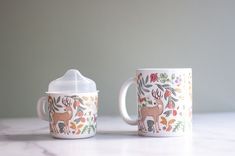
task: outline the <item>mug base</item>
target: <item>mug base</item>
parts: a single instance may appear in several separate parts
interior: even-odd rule
[[[139,137],[140,136],[147,137],[183,137],[187,135],[184,133],[175,133],[171,134],[167,133],[168,134],[162,133],[148,133],[138,132]]]
[[[58,134],[50,133],[53,138],[62,139],[78,139],[89,138],[95,136],[95,133],[91,134],[76,135],[64,135]]]

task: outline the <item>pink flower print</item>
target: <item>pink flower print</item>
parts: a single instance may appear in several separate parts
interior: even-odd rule
[[[157,73],[152,73],[150,76],[150,82],[153,82],[158,81],[158,77]]]

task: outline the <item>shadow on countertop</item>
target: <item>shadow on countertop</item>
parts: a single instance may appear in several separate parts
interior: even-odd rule
[[[150,137],[142,137],[138,135],[137,131],[120,131],[102,130],[98,130],[95,136],[89,138],[77,139],[61,139],[52,137],[49,133],[44,133],[38,134],[40,133],[34,134],[0,134],[0,142],[19,142],[36,141],[45,141],[64,140],[104,140],[118,140],[132,139],[136,139],[145,138],[143,139],[152,138]]]
[[[50,136],[49,132],[48,134],[12,134],[0,135],[0,142],[20,142],[35,141],[49,141],[54,139]]]

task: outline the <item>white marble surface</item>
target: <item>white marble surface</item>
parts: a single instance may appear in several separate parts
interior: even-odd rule
[[[171,155],[175,156],[180,155],[190,156],[191,155],[204,156],[214,155],[212,156],[231,155],[235,155],[235,113],[220,113],[216,114],[206,114],[194,115],[193,120],[193,132],[192,137],[173,137],[163,138],[141,137],[136,134],[137,127],[125,124],[120,118],[100,117],[98,121],[98,132],[96,136],[88,139],[64,140],[55,139],[50,136],[47,122],[35,118],[13,119],[0,119],[0,156],[13,156],[17,155],[24,156],[71,156],[79,155],[82,156],[87,155],[91,156],[98,155],[102,156],[119,155],[117,156],[126,155],[142,156],[145,154],[153,156],[154,155],[161,155],[166,156]]]

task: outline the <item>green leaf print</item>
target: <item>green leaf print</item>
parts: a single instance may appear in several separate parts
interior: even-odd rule
[[[175,79],[175,74],[172,74],[171,78],[172,80]]]
[[[88,129],[88,134],[90,134],[91,128],[90,126]]]
[[[161,91],[164,91],[163,87],[159,84],[156,84]]]
[[[185,123],[182,121],[178,121],[175,126],[173,130],[173,132],[180,131],[178,130],[183,130],[184,132]]]
[[[163,84],[162,87],[167,88],[171,87],[170,86],[169,84]]]
[[[172,88],[170,88],[171,91],[174,96],[176,96],[176,93],[174,89]]]
[[[177,99],[173,97],[170,98],[174,101],[177,102],[178,102],[178,99]]]
[[[149,79],[149,76],[147,76],[145,80],[145,84],[147,84]]]
[[[82,134],[87,130],[88,126],[86,125],[83,129],[81,133]]]
[[[145,85],[146,88],[149,88],[153,86],[150,84]]]
[[[166,112],[162,113],[166,115],[166,117],[170,116],[170,115],[172,112],[172,110],[167,110],[169,111],[164,111]]]
[[[93,124],[91,127],[93,131],[94,132],[95,132],[95,128]]]
[[[60,95],[57,99],[56,103],[59,103],[60,99]]]

